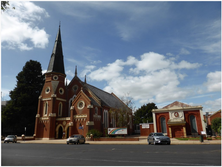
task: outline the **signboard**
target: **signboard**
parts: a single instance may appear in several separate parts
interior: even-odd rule
[[[142,125],[142,129],[149,128],[149,124],[147,123],[143,123]]]
[[[108,135],[127,135],[127,128],[108,128]]]
[[[206,135],[206,132],[205,131],[201,131],[202,136],[203,135]]]

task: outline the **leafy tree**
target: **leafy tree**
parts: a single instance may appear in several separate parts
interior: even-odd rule
[[[218,117],[218,118],[213,119],[211,123],[212,126],[211,126],[214,131],[220,134],[221,128],[221,118]]]
[[[10,7],[7,6],[10,6],[9,1],[1,1],[1,10],[4,11]],[[15,9],[15,7],[12,8]]]
[[[148,121],[149,122],[153,122],[152,111],[152,109],[157,109],[157,105],[156,107],[155,103],[149,103],[147,104],[140,107],[142,108],[137,109],[135,113],[134,114],[134,124],[145,123]]]
[[[2,119],[3,133],[7,129],[9,129],[18,135],[20,135],[20,133],[24,133],[24,127],[27,127],[27,135],[33,135],[34,131],[35,121],[35,117],[37,112],[38,102],[38,98],[41,92],[42,87],[44,82],[44,77],[42,74],[42,70],[41,65],[40,63],[36,61],[31,60],[27,62],[26,62],[25,66],[24,66],[22,71],[18,73],[19,74],[15,77],[17,78],[17,82],[16,86],[14,90],[10,91],[10,100],[5,107],[2,112]]]
[[[110,112],[111,117],[114,117],[116,121],[116,126],[119,127],[127,127],[129,124],[129,115],[133,114],[132,113],[132,110],[136,107],[134,107],[132,98],[127,97],[127,95],[125,95],[125,96],[121,98],[121,100],[125,105],[124,107],[118,108],[119,107],[110,109],[109,114]]]

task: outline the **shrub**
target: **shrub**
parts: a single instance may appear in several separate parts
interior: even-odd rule
[[[99,131],[95,129],[92,129],[88,131],[87,135],[90,136],[92,134],[94,138],[98,138],[102,136],[102,132]]]
[[[211,123],[212,125],[212,129],[216,132],[220,134],[221,126],[221,118],[216,118],[214,119],[213,119]]]

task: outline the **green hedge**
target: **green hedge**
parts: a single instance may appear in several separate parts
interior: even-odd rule
[[[102,137],[102,132],[99,131],[95,129],[92,129],[88,131],[87,136],[91,137],[89,136],[92,134],[94,138],[97,138]]]

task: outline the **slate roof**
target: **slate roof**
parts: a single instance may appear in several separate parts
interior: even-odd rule
[[[180,102],[176,101],[172,103],[162,108],[162,109],[166,109],[176,107],[192,107],[190,105]]]
[[[52,72],[56,72],[60,73],[65,74],[64,65],[63,57],[62,44],[61,38],[60,27],[59,28],[55,42],[54,47],[52,52],[51,57],[47,71],[47,73]]]
[[[123,102],[118,99],[113,95],[109,93],[95,87],[91,85],[87,84],[84,85],[97,96],[101,101],[102,105],[107,106],[113,108],[125,108],[126,106]]]

